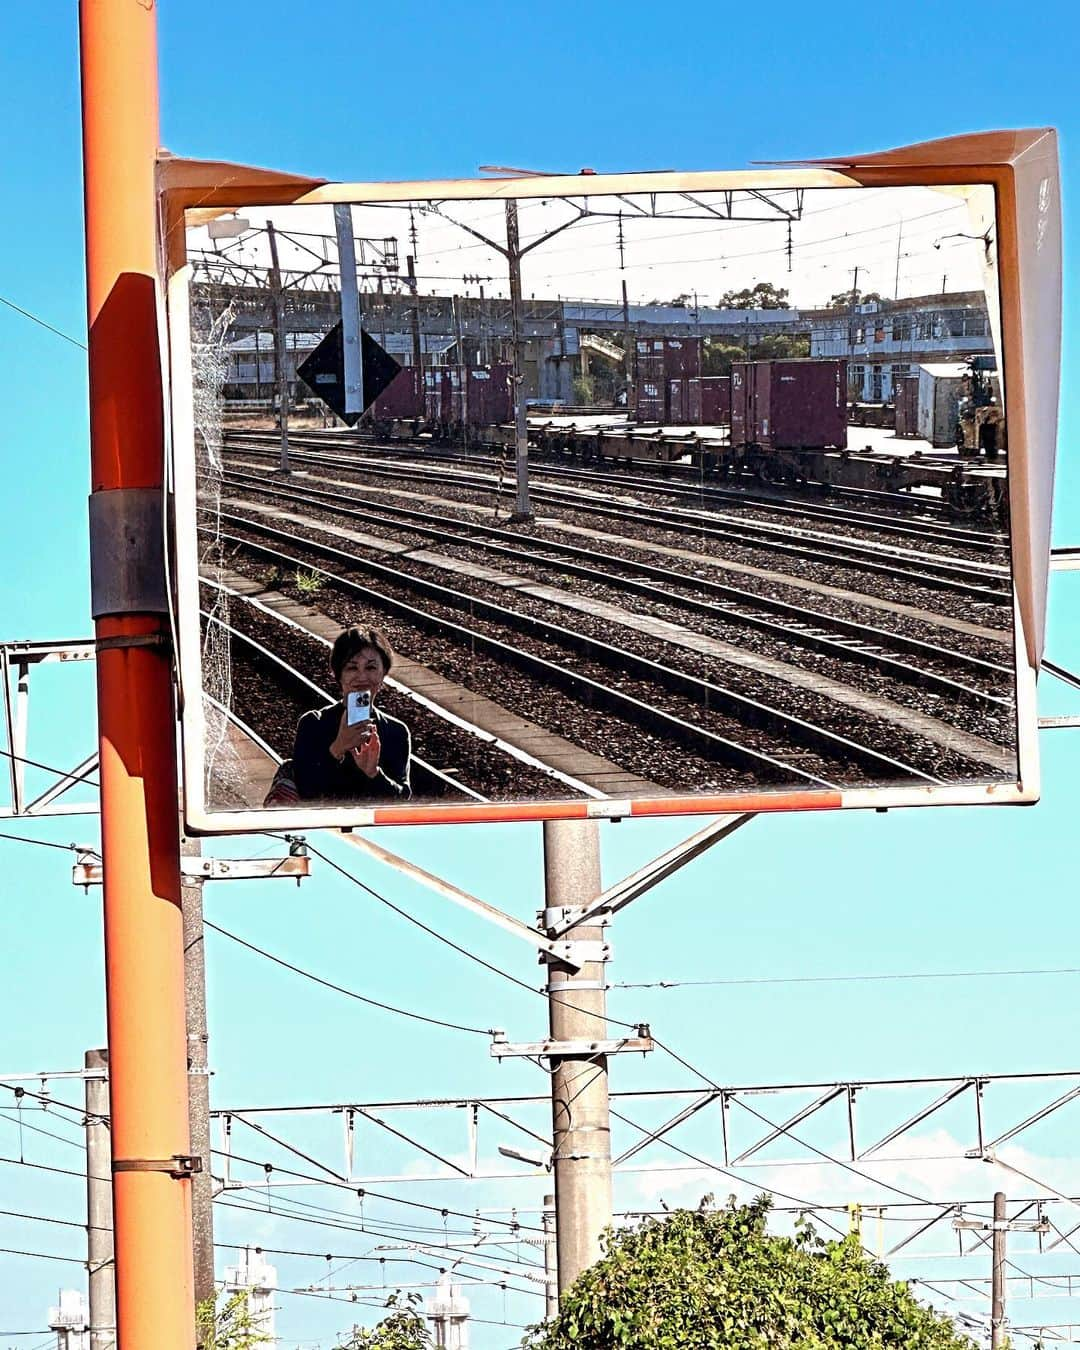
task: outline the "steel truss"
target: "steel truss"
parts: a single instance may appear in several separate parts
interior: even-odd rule
[[[39,765],[53,780],[44,790],[29,799],[26,788],[26,768],[33,763],[27,755],[32,670],[43,664],[84,662],[95,658],[95,646],[92,638],[55,641],[0,642],[0,681],[3,687],[4,744],[0,748],[0,756],[7,761],[11,801],[0,806],[0,818],[39,817],[97,813],[97,801],[79,803],[59,800],[73,787],[92,780],[99,763],[96,751],[68,771]]]

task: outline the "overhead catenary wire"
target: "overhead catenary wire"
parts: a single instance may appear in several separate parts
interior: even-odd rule
[[[82,856],[100,857],[98,851],[91,848],[73,843],[67,844],[53,842],[0,831],[0,838],[21,843],[65,851],[73,852]],[[63,772],[58,769],[53,772]]]
[[[50,324],[32,312],[21,307],[6,297],[0,295],[0,302],[23,316],[85,352],[88,350],[87,344],[73,337]]]
[[[205,918],[204,925],[208,928],[272,962],[322,986],[360,1002],[397,1015],[448,1029],[489,1037],[493,1034],[492,1030],[456,1023],[380,1001],[357,992],[304,969],[268,951]]]
[[[1047,976],[1058,975],[1080,975],[1080,968],[1030,968],[1003,970],[977,970],[930,972],[875,973],[819,976],[775,976],[674,980],[614,982],[608,988],[643,989],[668,989],[688,987],[707,987],[865,982],[877,982]]]

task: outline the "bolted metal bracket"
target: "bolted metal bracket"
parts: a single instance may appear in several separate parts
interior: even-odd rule
[[[298,882],[310,875],[310,857],[291,853],[288,857],[277,859],[270,858],[237,860],[226,860],[214,858],[181,857],[180,872],[184,884],[212,880],[265,879],[281,878],[294,879]],[[103,865],[99,860],[81,860],[73,867],[72,884],[87,887],[102,883]]]
[[[181,1179],[203,1172],[202,1159],[195,1155],[185,1155],[175,1154],[166,1159],[115,1159],[112,1164],[113,1173],[128,1172],[163,1172],[176,1179]]]
[[[89,498],[91,584],[92,615],[95,620],[112,615],[168,613],[164,549],[163,492],[157,488],[126,488],[94,491]]]
[[[555,941],[550,944],[550,950],[539,952],[538,961],[542,964],[552,962],[568,965],[578,969],[588,963],[605,963],[612,959],[612,948],[609,943],[599,940],[576,940],[572,941]]]
[[[640,1024],[637,1029],[640,1035],[620,1039],[559,1041],[551,1040],[529,1043],[508,1043],[503,1032],[495,1032],[489,1052],[495,1058],[524,1057],[530,1058],[543,1057],[557,1058],[564,1057],[591,1057],[629,1052],[649,1053],[655,1047],[647,1024]]]

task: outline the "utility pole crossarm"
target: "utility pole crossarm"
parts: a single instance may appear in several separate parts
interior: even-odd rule
[[[714,845],[754,818],[754,812],[741,815],[720,817],[648,864],[600,894],[582,910],[555,922],[547,931],[553,937],[559,937],[573,927],[596,915],[615,913],[701,855]]]

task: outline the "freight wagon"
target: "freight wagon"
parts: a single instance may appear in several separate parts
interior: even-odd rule
[[[801,359],[734,363],[731,370],[730,467],[740,466],[752,469],[765,481],[787,481],[805,476],[801,466],[807,451],[847,448],[846,360],[813,360]]]
[[[411,438],[423,434],[446,441],[490,439],[490,429],[513,420],[511,369],[507,362],[481,366],[447,365],[424,367],[422,387],[419,373],[415,367],[405,366],[373,404],[368,415],[373,429],[378,436]]]

